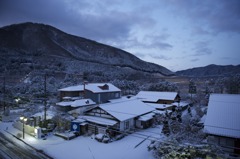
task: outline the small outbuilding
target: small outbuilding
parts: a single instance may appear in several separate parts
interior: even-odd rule
[[[180,97],[177,92],[165,92],[149,91],[141,91],[135,96],[144,102],[146,103],[150,103],[167,104],[171,104],[175,102],[179,102],[180,101]]]

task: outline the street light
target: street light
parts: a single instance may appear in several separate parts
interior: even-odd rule
[[[24,140],[25,132],[25,123],[27,120],[28,119],[24,117],[20,117],[20,121],[21,119],[23,123],[23,130],[22,128],[23,132],[23,138]]]
[[[16,98],[15,101],[16,102],[18,107],[19,107],[19,103],[21,99],[20,98]]]

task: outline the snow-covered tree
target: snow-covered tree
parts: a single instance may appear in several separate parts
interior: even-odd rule
[[[151,91],[177,91],[177,85],[174,83],[173,83],[166,81],[161,81],[155,84],[152,84],[150,85],[148,90]]]
[[[163,130],[163,132],[166,136],[166,138],[160,141],[153,141],[148,147],[149,150],[153,150],[153,153],[156,159],[170,159],[175,158],[182,159],[189,158],[198,159],[210,157],[212,158],[216,158],[220,157],[225,158],[225,155],[221,149],[216,145],[212,145],[206,144],[205,139],[206,141],[206,135],[202,130],[202,126],[201,128],[198,124],[199,119],[194,117],[192,117],[188,114],[187,114],[182,117],[182,123],[177,120],[176,120],[171,117],[172,115],[169,116],[168,120],[165,120]]]
[[[231,77],[230,77],[225,81],[225,85],[227,93],[232,94],[239,94],[240,92],[240,75],[236,75]]]
[[[192,95],[197,93],[197,88],[195,82],[191,79],[189,82],[189,93],[191,94],[191,98],[192,100]]]
[[[69,130],[70,126],[70,120],[64,115],[56,114],[58,115],[55,115],[52,119],[52,120],[56,125],[55,131],[59,132],[63,132],[67,130]]]

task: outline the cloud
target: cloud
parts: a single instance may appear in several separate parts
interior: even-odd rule
[[[10,1],[5,1],[1,4],[0,13],[0,18],[1,20],[0,25],[4,25],[8,23],[16,23],[29,21],[36,22],[46,23],[62,29],[66,32],[89,38],[96,40],[127,39],[131,31],[134,26],[143,27],[149,27],[149,28],[155,24],[155,21],[150,17],[145,16],[141,16],[138,14],[132,14],[132,12],[126,12],[113,8],[120,2],[118,1],[109,3],[108,0],[98,1],[91,1],[83,0],[79,1],[75,0],[67,0],[63,1],[53,0],[49,1],[45,0],[37,0],[33,1],[29,0],[8,0]]]
[[[164,50],[173,48],[174,47],[170,44],[162,42],[157,42],[153,43],[149,46],[155,48],[160,48],[158,49]]]
[[[170,44],[166,42],[165,42],[170,36],[170,34],[164,33],[160,34],[156,34],[158,35],[154,34],[146,35],[144,39],[146,40],[143,42],[148,43],[148,46],[153,48],[157,48],[161,50],[164,50],[173,48],[174,47]]]
[[[142,38],[144,39],[142,40],[140,39],[134,36],[133,36],[130,38],[125,40],[124,42],[120,41],[117,43],[112,43],[115,47],[116,46],[127,49],[127,48],[131,48],[152,49],[167,50],[173,48],[173,45],[170,44],[164,41],[164,40],[168,40],[166,39],[171,35],[167,34],[155,35],[148,34]],[[107,43],[111,43],[111,42],[107,42]]]
[[[192,49],[195,53],[191,55],[194,56],[201,56],[208,55],[212,54],[212,50],[210,49],[208,45],[209,45],[209,43],[205,41],[203,41],[195,43],[195,47]]]
[[[192,62],[200,61],[199,60],[198,58],[197,58],[189,60]]]
[[[134,55],[140,58],[145,58],[146,56],[146,54],[140,53],[134,53]]]
[[[193,32],[196,33],[201,33],[201,32],[213,34],[218,34],[224,32],[240,33],[240,1],[238,0],[202,0],[198,1],[192,0],[172,0],[170,1],[165,1],[165,5],[167,5],[172,14],[181,18],[183,16],[189,19],[191,23],[195,25],[196,28],[193,28]]]
[[[165,55],[152,55],[150,54],[149,56],[155,59],[164,60],[171,60],[172,58],[164,56]]]
[[[228,57],[224,56],[226,57],[221,57],[218,59],[225,60],[232,60],[232,58],[230,57]]]

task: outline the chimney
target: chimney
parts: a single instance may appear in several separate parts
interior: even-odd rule
[[[103,90],[109,90],[109,86],[106,84],[102,85],[104,86],[98,86]]]

